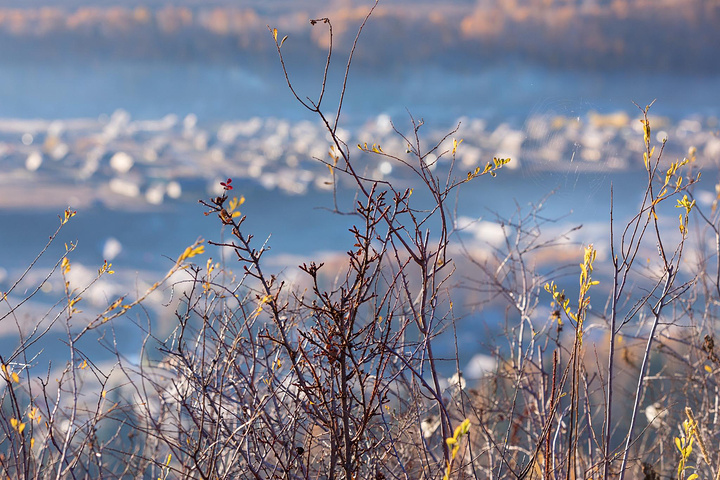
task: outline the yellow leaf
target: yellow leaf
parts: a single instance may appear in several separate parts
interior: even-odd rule
[[[61,269],[63,274],[67,274],[70,270],[71,269],[69,259],[68,261],[67,257],[64,257],[61,263]]]
[[[200,244],[195,244],[195,245],[187,247],[183,253],[178,260],[178,264],[179,263],[189,258],[191,258],[199,254],[204,253],[204,245]]]
[[[246,197],[242,196],[240,198],[234,197],[229,203],[229,209],[228,207],[229,212],[233,212],[241,205],[245,202],[245,198]]]
[[[11,423],[11,427],[21,435],[25,428],[25,423],[22,423],[18,420],[14,418],[11,418],[10,423]]]
[[[15,383],[20,383],[20,381],[19,377],[17,373],[13,372],[11,375],[12,379]]]
[[[120,306],[124,298],[125,297],[121,297],[117,299],[107,308],[107,310],[108,312],[113,310]]]
[[[644,136],[644,141],[646,145],[649,145],[650,136],[651,134],[650,122],[643,119],[639,120],[643,124]]]
[[[275,28],[273,28],[273,32],[272,30],[274,40],[277,42],[277,29]]]
[[[462,434],[466,434],[469,432],[470,426],[470,419],[466,419],[462,422],[461,426],[461,430]]]
[[[463,141],[463,139],[462,138],[459,142],[455,139],[453,139],[453,143],[452,154],[455,155],[458,147]]]
[[[41,417],[38,412],[38,408],[37,407],[33,407],[35,408],[32,408],[28,415],[28,416],[31,420],[40,421]]]
[[[98,271],[98,275],[102,275],[102,274],[106,273],[111,275],[115,273],[115,271],[111,269],[112,265],[112,263],[108,263],[106,259],[103,264]]]
[[[712,369],[709,365],[705,365],[704,368],[708,373],[712,373]]]
[[[68,207],[64,212],[63,218],[61,220],[61,224],[63,224],[63,225],[67,223],[69,219],[76,215],[77,212],[72,210]]]

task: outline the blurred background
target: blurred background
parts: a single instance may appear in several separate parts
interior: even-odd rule
[[[234,192],[246,198],[247,227],[262,241],[271,235],[268,260],[279,270],[290,271],[305,260],[341,253],[352,244],[348,218],[328,213],[332,201],[327,168],[314,158],[327,159],[329,143],[318,119],[296,102],[287,87],[268,25],[287,38],[282,48],[291,79],[301,97],[318,98],[328,40],[326,25],[309,25],[310,18],[330,17],[335,43],[324,110],[334,116],[347,56],[358,27],[373,4],[365,0],[23,0],[0,0],[0,291],[5,291],[38,253],[59,223],[57,216],[68,206],[78,212],[35,272],[24,280],[24,292],[30,291],[64,251],[63,242],[78,241],[78,250],[72,254],[77,284],[90,281],[104,259],[113,263],[117,274],[86,297],[97,306],[119,294],[136,291],[164,273],[188,244],[199,238],[219,239],[218,222],[204,216],[197,200],[220,193],[220,181],[233,177]],[[385,151],[404,153],[404,143],[392,130],[409,131],[411,115],[426,122],[421,133],[429,146],[460,125],[452,138],[465,139],[458,152],[460,176],[497,156],[513,158],[512,169],[473,184],[463,192],[457,213],[464,241],[479,248],[495,248],[503,235],[497,219],[557,191],[545,204],[547,217],[562,218],[554,227],[558,233],[581,222],[585,227],[567,239],[575,244],[594,242],[602,255],[607,254],[610,183],[616,184],[617,216],[630,215],[641,197],[643,148],[639,108],[657,100],[651,110],[654,142],[668,137],[668,159],[682,158],[694,146],[705,177],[695,193],[701,205],[713,203],[720,150],[720,0],[381,0],[361,37],[352,68],[340,124],[346,144],[380,143]],[[354,148],[368,175],[413,184],[406,171],[377,157],[364,157]],[[62,292],[61,278],[49,281],[35,301],[53,303]],[[340,200],[350,205],[353,191],[340,187]]]

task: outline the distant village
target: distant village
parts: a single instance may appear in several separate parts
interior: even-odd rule
[[[428,2],[381,1],[359,49],[356,62],[372,67],[392,68],[400,58],[405,62],[440,62],[455,68],[477,68],[482,62],[515,57],[561,68],[638,69],[657,71],[715,71],[719,69],[720,21],[720,2],[716,0],[495,0]],[[81,0],[39,0],[21,5],[3,0],[0,4],[0,61],[75,58],[116,58],[215,61],[231,62],[266,57],[275,47],[268,34],[268,24],[290,38],[283,48],[291,52],[318,52],[310,57],[322,62],[329,35],[322,23],[312,28],[307,20],[321,16],[332,19],[335,51],[346,53],[372,1],[301,2],[273,1],[228,2],[224,1],[200,2],[188,0],[168,4],[152,0],[113,5],[108,2],[85,2]]]
[[[322,124],[306,121],[295,122],[269,117],[224,122],[212,128],[201,124],[193,113],[182,118],[172,114],[155,120],[137,120],[121,109],[110,115],[94,119],[39,120],[0,119],[0,166],[2,170],[0,208],[63,208],[70,204],[76,207],[98,203],[118,208],[146,208],[173,201],[191,201],[222,193],[221,181],[232,176],[242,191],[242,182],[252,182],[266,189],[296,195],[332,189],[335,181],[347,180],[343,175],[332,176],[332,159]],[[513,158],[508,168],[524,172],[564,171],[609,173],[643,168],[642,124],[624,112],[603,115],[591,112],[584,116],[537,115],[529,117],[522,127],[504,123],[490,125],[481,118],[462,118],[459,130],[424,159],[430,169],[445,176],[452,162],[453,140],[465,139],[457,150],[453,172],[459,178],[496,158]],[[720,142],[718,118],[694,116],[674,122],[662,117],[652,117],[654,144],[670,137],[665,153],[668,159],[689,158],[693,169],[714,165],[720,158]],[[362,156],[363,176],[402,182],[409,173],[383,155],[366,154],[357,149],[357,144],[379,144],[385,152],[402,156],[406,146],[394,130],[389,116],[382,114],[369,120],[353,132],[339,130],[353,157]],[[438,129],[424,131],[428,143],[441,141],[448,131]],[[37,190],[43,190],[41,205],[36,197]]]

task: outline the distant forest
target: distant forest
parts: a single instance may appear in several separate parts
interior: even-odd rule
[[[515,58],[552,67],[592,69],[639,69],[657,71],[717,72],[720,68],[720,0],[493,0],[430,2],[382,0],[366,33],[356,60],[367,67],[391,69],[400,64],[430,62],[460,69],[471,69],[484,62]],[[249,58],[264,58],[275,49],[266,26],[270,25],[291,39],[282,47],[303,56],[303,62],[323,60],[328,34],[322,25],[311,27],[307,20],[321,16],[331,18],[337,51],[349,48],[358,25],[372,3],[367,1],[336,0],[332,2],[275,0],[254,1],[177,1],[172,6],[158,0],[122,2],[75,0],[28,0],[18,7],[16,2],[0,1],[0,61],[46,61],[76,59],[114,59],[223,62],[245,61]]]

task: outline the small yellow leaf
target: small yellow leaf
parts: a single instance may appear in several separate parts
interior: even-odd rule
[[[204,253],[204,245],[200,244],[195,244],[197,245],[187,247],[183,253],[178,260],[178,264],[179,263],[189,258],[191,258],[197,255]]]
[[[25,423],[22,423],[18,420],[14,418],[11,418],[10,423],[11,423],[11,427],[21,435],[25,428]]]
[[[11,375],[12,379],[12,381],[16,383],[20,383],[20,381],[19,377],[17,373],[13,372]]]
[[[67,223],[69,219],[76,215],[77,212],[68,208],[64,211],[63,219],[62,217],[61,222],[62,226],[63,225]]]
[[[462,138],[459,142],[455,139],[453,139],[453,143],[452,154],[455,155],[458,147],[463,141],[463,139]]]
[[[102,275],[102,274],[106,273],[111,275],[115,273],[115,271],[111,269],[112,265],[112,264],[107,262],[107,260],[105,260],[103,264],[98,271],[98,275]]]
[[[273,32],[272,30],[274,40],[277,42],[277,37],[278,33],[276,28],[273,28]]]
[[[64,257],[61,263],[61,269],[63,274],[65,274],[69,273],[70,269],[71,269],[69,259],[68,261],[67,257]]]
[[[124,299],[124,297],[119,297],[121,298],[116,299],[107,309],[108,312],[113,310],[120,306],[122,302]]]
[[[709,365],[705,365],[704,368],[708,373],[712,373],[712,369]]]
[[[228,210],[229,212],[233,212],[241,205],[245,202],[245,198],[246,197],[242,196],[239,199],[235,197],[229,202],[229,206]]]
[[[470,428],[470,419],[466,419],[462,422],[461,427],[461,433],[464,435],[468,433]]]

